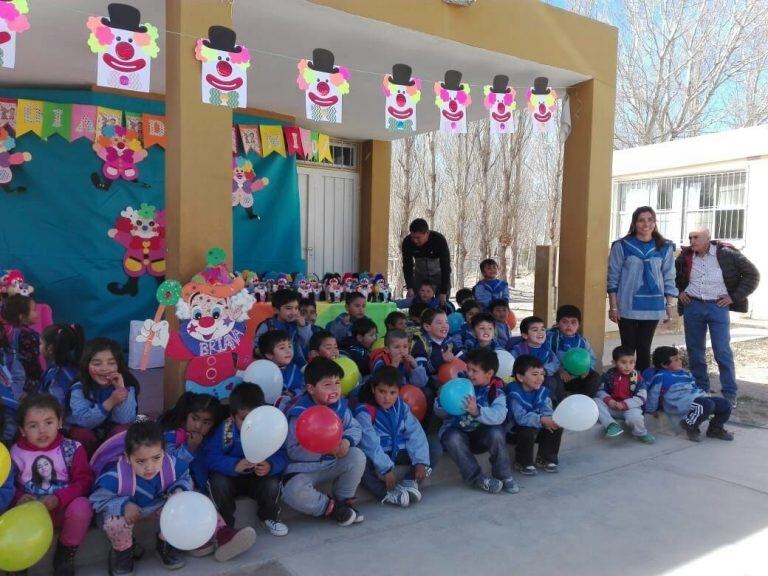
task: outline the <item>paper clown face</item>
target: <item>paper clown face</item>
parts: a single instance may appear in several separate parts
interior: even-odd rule
[[[383,92],[386,97],[385,110],[385,127],[391,131],[416,131],[416,105],[421,99],[421,80],[417,78],[411,78],[411,67],[404,64],[395,64],[392,69],[392,75],[385,75],[382,86]]]
[[[491,132],[497,134],[504,134],[511,133],[515,130],[516,124],[514,113],[516,110],[515,98],[516,94],[515,90],[508,86],[508,77],[504,75],[496,75],[493,80],[493,85],[488,85],[484,86],[484,96],[483,103],[485,107],[489,112]]]
[[[235,44],[236,36],[234,30],[221,26],[210,26],[208,35],[208,39],[199,39],[196,44],[195,53],[196,59],[202,63],[201,80],[201,93],[203,102],[214,105],[225,106],[229,108],[247,108],[247,70],[250,65],[250,53],[246,47]]]
[[[15,67],[16,39],[16,35],[27,30],[31,27],[26,16],[29,10],[27,0],[0,0],[0,67],[11,68]]]
[[[97,85],[117,89],[145,92],[150,91],[150,78],[151,62],[159,53],[157,28],[149,23],[140,24],[140,12],[132,6],[116,3],[108,4],[109,18],[90,17],[87,22],[87,27],[91,33],[87,42],[91,50],[98,55],[97,78]]]
[[[435,82],[434,89],[436,97],[435,102],[440,111],[440,128],[442,132],[454,134],[466,133],[466,117],[467,109],[471,104],[470,85],[461,83],[462,72],[448,69],[445,74],[443,83]]]
[[[534,82],[534,86],[528,89],[526,96],[527,109],[531,115],[535,125],[537,125],[540,131],[546,131],[550,126],[554,125],[554,116],[556,109],[557,99],[557,95],[556,91],[548,86],[548,78],[544,77],[537,77]]]
[[[313,56],[312,61],[303,60],[299,61],[297,83],[300,89],[305,92],[306,117],[311,120],[338,123],[342,123],[342,101],[343,95],[348,94],[350,89],[349,83],[350,73],[346,68],[334,65],[335,56],[328,50],[318,48],[313,50]]]

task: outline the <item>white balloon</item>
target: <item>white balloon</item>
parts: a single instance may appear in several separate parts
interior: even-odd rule
[[[510,382],[513,374],[514,358],[508,351],[501,349],[497,349],[496,352],[499,362],[499,368],[496,373],[496,376],[505,382]]]
[[[250,412],[243,422],[240,433],[243,450],[247,460],[253,463],[258,463],[262,462],[279,450],[285,442],[288,432],[288,423],[284,414],[277,408],[265,405],[257,408]]]
[[[565,429],[573,431],[584,431],[589,429],[594,426],[598,419],[598,409],[594,401],[586,395],[578,394],[574,394],[564,399],[557,407],[554,411],[553,418],[558,425]]]
[[[180,550],[194,550],[206,544],[213,536],[216,530],[217,522],[217,514],[215,506],[209,498],[199,492],[185,491],[171,496],[163,507],[160,518],[160,529],[163,536],[171,545]]]
[[[284,383],[281,371],[277,365],[269,360],[261,359],[253,362],[247,367],[242,376],[244,382],[249,382],[259,385],[264,393],[265,399],[268,404],[274,404],[282,393]]]

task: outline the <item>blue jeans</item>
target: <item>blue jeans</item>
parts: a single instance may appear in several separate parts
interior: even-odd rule
[[[472,485],[483,477],[482,470],[474,454],[489,452],[492,469],[492,476],[499,480],[506,480],[512,477],[511,461],[506,442],[506,433],[503,425],[491,426],[482,426],[474,431],[467,431],[456,428],[449,428],[442,434],[441,441],[445,450],[458,467],[463,480],[468,484]]]
[[[713,353],[719,369],[721,387],[723,396],[735,396],[737,392],[733,355],[730,346],[730,320],[728,307],[720,307],[716,303],[692,300],[685,306],[683,315],[686,347],[688,351],[690,369],[696,381],[697,386],[705,391],[709,391],[710,385],[705,354],[707,329],[709,330]]]

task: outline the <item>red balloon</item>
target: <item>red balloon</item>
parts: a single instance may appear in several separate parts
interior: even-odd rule
[[[450,362],[446,362],[441,365],[438,370],[438,378],[441,384],[443,384],[453,379],[460,377],[460,373],[466,371],[466,365],[462,360],[455,358]]]
[[[415,417],[420,421],[424,420],[427,410],[427,405],[426,398],[422,390],[413,385],[407,384],[402,387],[399,394],[402,399],[408,404]]]
[[[506,320],[506,322],[510,330],[514,330],[515,327],[517,323],[517,321],[514,313],[510,310]]]
[[[299,443],[307,451],[318,454],[329,454],[335,452],[341,441],[343,433],[343,425],[341,420],[335,412],[328,407],[317,405],[304,410],[296,420],[296,436]]]

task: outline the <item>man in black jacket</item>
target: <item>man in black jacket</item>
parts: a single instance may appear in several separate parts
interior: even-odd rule
[[[676,283],[679,290],[679,310],[683,315],[686,345],[688,351],[690,368],[699,387],[705,391],[709,390],[709,380],[705,355],[707,330],[709,330],[714,356],[719,368],[722,394],[735,408],[737,401],[737,390],[733,357],[730,345],[730,322],[729,311],[748,312],[747,296],[757,288],[759,281],[759,271],[741,252],[729,245],[718,241],[712,241],[709,229],[703,228],[689,232],[691,246],[683,248],[676,261]]]
[[[427,222],[419,218],[411,222],[409,226],[409,235],[404,238],[401,246],[403,273],[408,291],[407,298],[413,298],[424,279],[430,281],[435,287],[441,304],[445,304],[450,292],[450,282],[451,272],[450,253],[447,241],[443,235],[435,231],[431,231]]]

